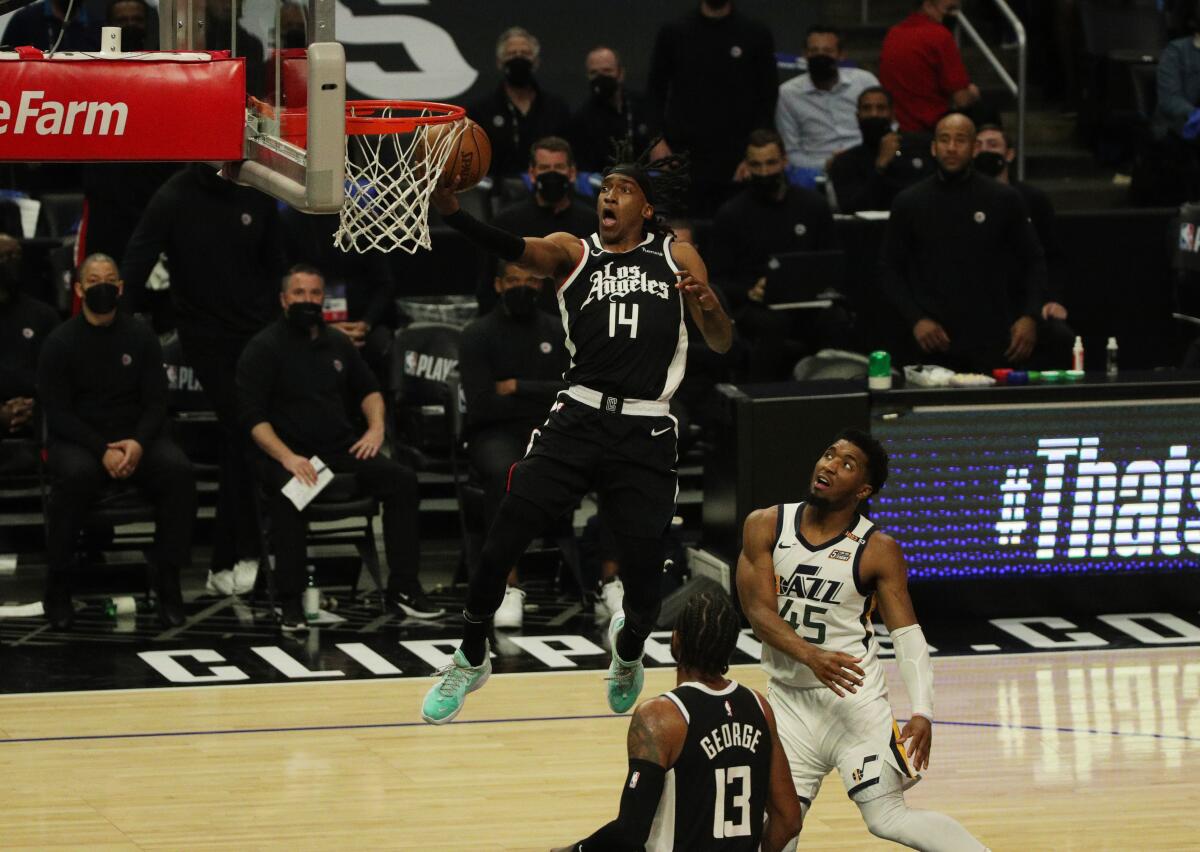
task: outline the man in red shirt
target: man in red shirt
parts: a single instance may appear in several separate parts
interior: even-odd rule
[[[915,0],[916,11],[890,29],[882,44],[879,79],[883,87],[893,94],[895,117],[902,132],[929,132],[950,107],[964,109],[979,100],[979,90],[970,80],[953,36],[943,22],[946,16],[958,12],[962,0]]]

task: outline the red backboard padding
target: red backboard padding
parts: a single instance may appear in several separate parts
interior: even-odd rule
[[[28,58],[0,61],[0,161],[226,161],[242,159],[245,118],[245,60],[215,53],[210,61],[87,59],[80,60]]]

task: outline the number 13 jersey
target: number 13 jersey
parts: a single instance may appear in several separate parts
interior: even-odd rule
[[[579,264],[558,288],[558,301],[571,362],[565,377],[567,382],[628,400],[669,401],[683,378],[686,363],[687,337],[680,291],[676,288],[678,267],[671,256],[672,235],[647,234],[642,243],[625,253],[606,251],[597,233],[581,241],[584,252]]]
[[[814,544],[807,541],[799,530],[804,505],[800,502],[779,505],[773,557],[778,613],[803,639],[825,651],[842,652],[861,659],[860,666],[864,673],[864,687],[860,692],[886,688],[879,659],[879,648],[870,619],[874,604],[874,593],[863,585],[859,572],[862,556],[875,525],[860,515],[850,528],[830,541]],[[762,650],[762,665],[772,679],[794,687],[825,687],[807,666],[764,643]]]

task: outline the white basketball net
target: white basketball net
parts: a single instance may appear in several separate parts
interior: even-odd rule
[[[419,249],[431,248],[428,221],[429,200],[446,163],[466,128],[465,119],[448,123],[418,126],[411,133],[391,132],[347,136],[345,171],[345,198],[340,214],[340,226],[334,237],[335,245],[343,250],[364,253],[375,248],[386,253],[399,248],[413,255]],[[431,115],[430,110],[383,108],[372,110],[370,114],[382,118]]]

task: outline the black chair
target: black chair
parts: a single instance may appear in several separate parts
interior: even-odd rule
[[[382,610],[387,605],[373,523],[380,510],[378,499],[360,493],[353,475],[337,474],[304,510],[308,542],[327,545],[343,543],[352,545],[376,587]],[[268,603],[273,613],[277,610],[274,560],[271,552],[269,516],[265,504],[266,496],[261,482],[256,476],[254,490],[260,542],[260,577],[265,574]],[[359,569],[351,589],[351,597],[357,596],[361,571]],[[340,526],[314,526],[336,523]],[[358,522],[346,525],[345,520]]]

